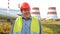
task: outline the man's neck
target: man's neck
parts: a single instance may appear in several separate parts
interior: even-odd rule
[[[30,19],[31,16],[27,17],[22,16],[23,18],[27,20]]]

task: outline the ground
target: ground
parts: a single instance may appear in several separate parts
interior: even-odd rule
[[[43,30],[44,34],[60,34],[60,21],[52,20],[41,20]]]

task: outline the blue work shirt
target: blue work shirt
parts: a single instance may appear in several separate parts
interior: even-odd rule
[[[17,33],[13,32],[14,25],[12,25],[12,30],[11,28],[10,34],[20,34],[18,33],[22,34],[31,34],[30,29],[31,20],[32,18],[31,17],[27,19],[23,18],[22,19],[23,24],[22,31],[21,32],[17,32]],[[41,26],[40,21],[39,19],[40,29],[40,34],[43,34],[42,25]]]

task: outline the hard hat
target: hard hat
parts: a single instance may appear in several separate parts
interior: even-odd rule
[[[20,10],[24,9],[28,9],[26,10],[30,9],[30,5],[26,2],[25,2],[21,5]]]

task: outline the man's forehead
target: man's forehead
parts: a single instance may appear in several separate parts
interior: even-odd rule
[[[22,9],[22,11],[30,11],[30,9]]]

